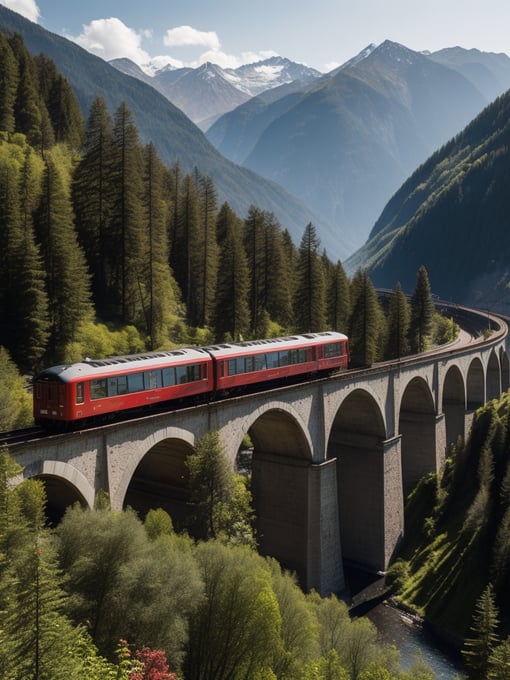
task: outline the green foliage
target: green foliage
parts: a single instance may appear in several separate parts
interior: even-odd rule
[[[187,622],[190,612],[201,597],[201,586],[197,569],[187,545],[174,535],[162,534],[152,539],[132,511],[114,512],[107,509],[93,512],[76,507],[68,510],[58,529],[61,564],[67,575],[67,587],[69,594],[69,608],[74,620],[87,622],[88,629],[95,643],[103,655],[112,658],[119,638],[129,639],[137,648],[147,645],[155,649],[163,649],[175,663],[179,663],[187,640]]]
[[[457,443],[440,474],[430,475],[421,482],[409,498],[406,507],[406,533],[399,553],[400,561],[390,568],[390,573],[397,578],[400,598],[437,624],[461,637],[473,637],[467,630],[472,614],[489,581],[493,584],[493,594],[505,620],[510,610],[507,585],[509,577],[508,516],[507,472],[510,459],[508,432],[508,420],[510,409],[510,398],[506,393],[497,401],[493,401],[476,412],[469,437],[465,443]]]
[[[295,326],[298,332],[317,332],[326,330],[327,311],[326,306],[326,280],[322,261],[319,253],[320,241],[313,223],[309,223],[305,229],[300,245],[296,268],[296,285],[294,303]]]
[[[252,516],[251,495],[247,486],[247,479],[235,474],[232,467],[225,458],[218,431],[208,431],[197,443],[194,452],[187,458],[186,463],[189,471],[190,487],[190,497],[195,506],[193,517],[192,533],[202,538],[218,538],[231,543],[241,543],[253,545],[254,541],[251,525]]]
[[[351,315],[349,327],[351,362],[352,366],[369,366],[379,358],[380,348],[385,344],[380,342],[381,336],[384,329],[384,321],[383,314],[378,301],[377,295],[368,275],[364,270],[358,270],[351,281]]]
[[[87,356],[91,358],[103,358],[109,356],[117,356],[137,353],[144,350],[144,343],[135,326],[126,326],[119,330],[112,330],[104,324],[87,321],[79,325],[74,342],[67,343],[62,359],[67,362],[75,362],[80,361]]]
[[[434,313],[432,323],[431,338],[433,345],[440,345],[452,342],[458,337],[459,331],[459,327],[452,318],[448,318],[438,313]]]
[[[5,432],[11,430],[28,426],[32,421],[32,414],[31,397],[26,388],[24,379],[20,376],[16,367],[5,348],[0,347],[0,431]]]
[[[409,340],[412,353],[422,352],[426,350],[430,341],[434,311],[434,306],[431,293],[430,284],[426,268],[422,265],[418,270],[415,288],[411,300],[411,315],[409,329]]]
[[[471,635],[466,638],[463,651],[468,677],[476,679],[487,676],[489,660],[498,640],[497,634],[498,616],[493,588],[490,582],[477,601],[470,631]]]

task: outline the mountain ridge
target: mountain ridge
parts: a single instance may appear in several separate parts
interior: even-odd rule
[[[219,203],[227,201],[233,210],[243,219],[252,204],[274,213],[284,229],[288,229],[294,240],[298,242],[307,223],[312,221],[319,231],[324,247],[331,252],[342,252],[342,244],[332,237],[330,226],[308,208],[303,202],[275,183],[259,176],[251,170],[237,166],[219,153],[200,130],[184,113],[148,84],[120,72],[105,61],[91,54],[72,42],[47,30],[5,7],[0,5],[0,29],[21,35],[29,51],[33,54],[43,53],[55,62],[59,70],[72,86],[86,119],[91,104],[96,97],[102,96],[111,115],[124,100],[130,110],[142,140],[146,143],[153,141],[163,162],[170,166],[178,162],[184,171],[192,171],[196,166],[202,174],[211,176],[217,189]]]

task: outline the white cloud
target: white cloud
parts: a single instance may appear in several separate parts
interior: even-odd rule
[[[147,31],[137,32],[127,26],[119,19],[115,17],[94,20],[88,24],[83,26],[83,32],[78,36],[66,36],[87,50],[108,61],[112,59],[126,57],[138,64],[150,62],[150,56],[141,46],[142,38],[151,34]]]
[[[187,25],[166,30],[163,40],[164,44],[169,47],[192,46],[204,46],[214,50],[219,50],[220,46],[220,42],[217,35],[214,31],[207,32],[199,30]]]
[[[20,14],[26,18],[34,22],[38,22],[40,15],[40,11],[35,0],[0,0],[0,4]]]

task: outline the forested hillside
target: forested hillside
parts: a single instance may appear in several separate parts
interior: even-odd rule
[[[406,532],[399,559],[389,570],[399,583],[399,597],[443,630],[448,632],[460,642],[467,637],[466,658],[471,678],[507,678],[510,644],[510,592],[508,586],[510,574],[510,398],[508,393],[477,411],[469,437],[465,443],[460,442],[452,449],[443,470],[422,480],[408,500],[406,510]],[[488,658],[505,639],[499,651],[502,675],[488,675]],[[483,657],[486,661],[483,669],[477,665]],[[481,615],[477,624],[476,611]]]
[[[43,54],[50,58],[71,86],[80,104],[82,115],[86,118],[95,99],[101,96],[111,116],[123,102],[129,108],[143,144],[154,143],[164,164],[170,167],[179,162],[183,173],[191,173],[198,166],[202,173],[213,179],[221,203],[227,201],[236,212],[245,217],[251,204],[260,205],[273,212],[297,242],[306,223],[312,221],[321,232],[321,239],[330,252],[335,253],[337,244],[326,227],[298,197],[291,195],[279,185],[229,161],[217,151],[193,122],[156,89],[137,79],[123,74],[102,59],[91,54],[73,42],[48,31],[0,4],[0,30],[10,35],[16,33],[22,36],[25,45],[32,56]]]
[[[424,263],[434,284],[434,291],[445,299],[508,313],[509,306],[510,256],[510,196],[507,185],[510,162],[509,146],[510,134],[510,93],[506,93],[491,104],[466,128],[432,156],[407,180],[387,204],[364,246],[345,263],[347,273],[365,265],[376,286],[391,286],[397,270],[403,288],[409,291],[417,266]]]

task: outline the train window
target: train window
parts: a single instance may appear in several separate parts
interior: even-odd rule
[[[200,380],[200,365],[198,364],[194,364],[187,366],[187,381],[190,382],[196,381]]]
[[[159,370],[153,370],[149,371],[144,371],[144,385],[146,390],[159,388],[162,386],[161,371]]]
[[[80,404],[84,403],[84,383],[79,381],[76,385],[76,404]]]
[[[338,341],[334,343],[329,343],[324,345],[324,356],[326,359],[332,357],[341,356],[342,352],[341,349],[341,345]]]
[[[131,393],[141,391],[143,391],[144,388],[143,373],[139,372],[139,373],[128,374],[128,391]]]
[[[118,376],[117,379],[117,393],[120,395],[126,394],[128,391],[127,375],[122,375],[124,376]]]
[[[162,377],[164,386],[172,386],[176,384],[175,370],[172,366],[171,368],[166,368],[162,370]]]
[[[266,363],[266,355],[264,354],[259,354],[255,355],[255,370],[265,370],[267,366]]]
[[[255,358],[252,354],[252,356],[249,356],[245,357],[245,372],[251,372],[255,370]]]
[[[289,358],[290,353],[288,350],[284,350],[279,352],[279,365],[281,366],[285,366],[289,365],[290,361],[290,356]]]
[[[107,384],[106,379],[97,379],[91,380],[90,387],[91,399],[94,400],[104,398],[107,396]]]
[[[176,370],[176,380],[177,384],[183,384],[187,382],[187,367],[185,366],[177,366],[175,370]]]
[[[278,367],[278,352],[272,352],[266,354],[266,360],[267,368],[269,369]]]
[[[228,360],[228,375],[231,376],[236,374],[237,370],[237,364],[235,359],[232,359]]]

